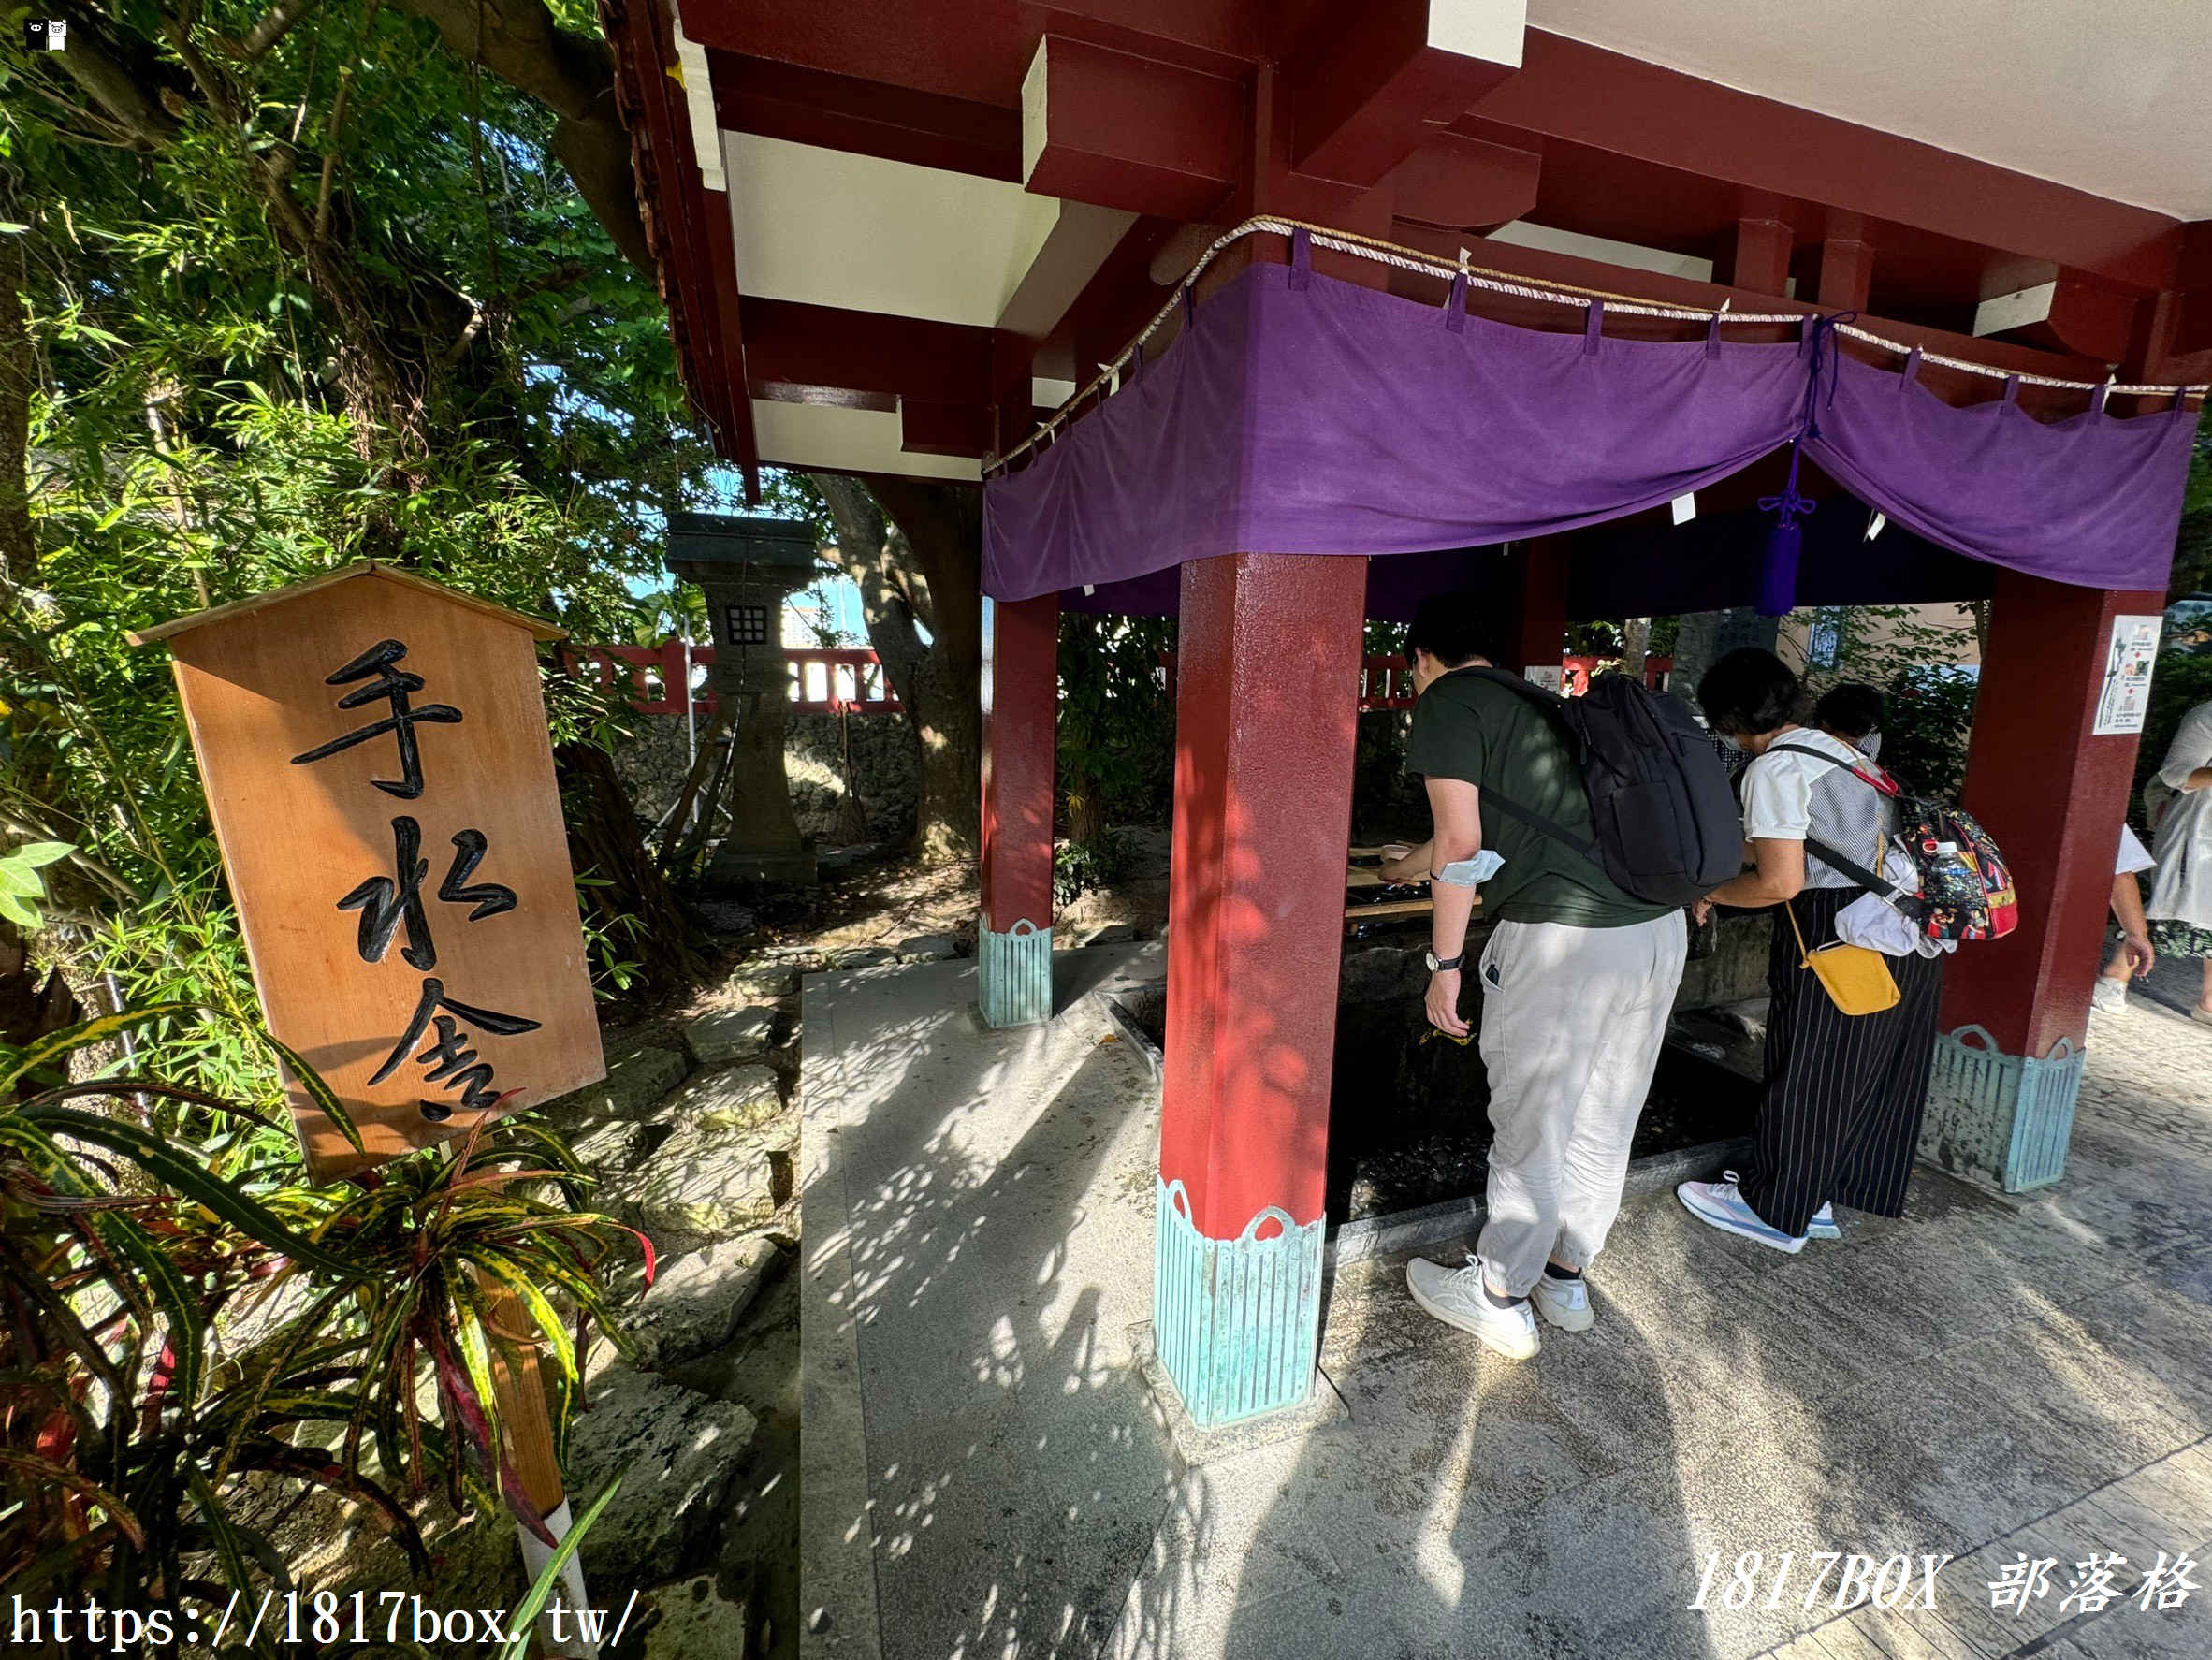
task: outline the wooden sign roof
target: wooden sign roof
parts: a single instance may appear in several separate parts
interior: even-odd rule
[[[365,559],[238,601],[183,616],[148,629],[127,633],[126,639],[134,646],[167,640],[195,630],[288,603],[349,581],[373,579],[432,594],[481,614],[525,630],[537,641],[549,642],[566,638],[565,632],[534,617],[495,604],[388,563]]]

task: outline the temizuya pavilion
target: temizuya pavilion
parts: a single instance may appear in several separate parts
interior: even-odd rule
[[[2018,932],[1953,959],[1926,1151],[1950,1168],[2012,1190],[2059,1177],[2135,737],[2095,731],[2117,618],[2161,610],[2195,414],[2212,358],[2212,33],[2176,38],[2166,8],[2021,0],[1986,34],[1911,0],[623,0],[613,8],[622,91],[689,387],[732,461],[981,481],[988,517],[982,1005],[1001,1025],[1048,1018],[1055,622],[1061,605],[1180,612],[1176,792],[1155,1318],[1162,1358],[1201,1424],[1291,1405],[1308,1390],[1318,1306],[1324,1158],[1362,624],[1425,585],[1483,579],[1519,614],[1524,664],[1557,663],[1568,618],[1877,601],[1993,600],[1964,800],[2011,855],[2024,897]],[[1664,504],[1695,491],[1699,517],[1672,530]]]

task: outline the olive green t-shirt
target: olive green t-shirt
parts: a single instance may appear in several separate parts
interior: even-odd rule
[[[1600,928],[1630,925],[1665,915],[1671,908],[1638,900],[1614,885],[1597,862],[1495,808],[1493,791],[1585,840],[1594,837],[1594,824],[1580,766],[1550,717],[1532,700],[1469,669],[1448,674],[1430,685],[1415,706],[1406,753],[1407,769],[1424,776],[1462,779],[1478,788],[1483,844],[1505,861],[1480,889],[1483,915],[1501,920]]]

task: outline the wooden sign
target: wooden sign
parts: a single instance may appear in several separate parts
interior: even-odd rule
[[[166,640],[269,1028],[327,1081],[362,1134],[365,1158],[289,1079],[293,1114],[312,1174],[322,1180],[463,1134],[478,1125],[604,1076],[534,648],[560,633],[541,622],[386,566],[362,563],[132,635],[134,643]]]

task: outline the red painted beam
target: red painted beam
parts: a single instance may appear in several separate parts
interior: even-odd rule
[[[982,328],[755,297],[745,298],[741,313],[749,371],[753,383],[831,387],[945,403],[984,406],[991,399],[990,365],[994,330]]]
[[[2171,284],[2181,236],[2176,221],[2163,215],[1946,152],[1937,147],[1748,94],[1652,64],[1532,28],[1526,32],[1522,72],[1503,81],[1470,113],[1482,123],[1545,135],[1811,204],[1830,205],[1989,247],[2049,259],[2143,290]],[[1493,136],[1481,126],[1462,126],[1478,136]]]
[[[1432,0],[1370,0],[1327,7],[1282,69],[1292,114],[1291,163],[1299,172],[1359,185],[1372,185],[1423,144],[1428,123],[1450,122],[1515,72],[1519,61],[1492,61],[1432,45]]]
[[[922,92],[712,49],[708,53],[718,123],[722,128],[978,176],[1018,182],[1021,165],[1021,124],[1018,110]]]
[[[1025,132],[1025,184],[1030,192],[1180,220],[1203,216],[1241,177],[1248,116],[1245,92],[1237,82],[1061,36],[1046,36],[1030,72],[1031,127]]]
[[[713,433],[718,452],[739,465],[749,504],[760,503],[759,454],[749,397],[729,208],[726,195],[706,191],[679,85],[670,16],[651,0],[607,0],[605,23],[615,68],[615,104],[630,135],[640,203],[664,299],[682,383]]]
[[[1772,218],[1740,217],[1715,261],[1715,281],[1722,284],[1774,296],[1785,293],[1794,249],[1794,232],[1790,224]]]
[[[1535,206],[1542,159],[1535,153],[1432,129],[1422,146],[1395,167],[1389,179],[1394,218],[1445,228],[1487,231],[1520,218]]]
[[[991,450],[994,437],[994,412],[985,406],[924,401],[907,398],[900,404],[903,452],[980,459]]]

